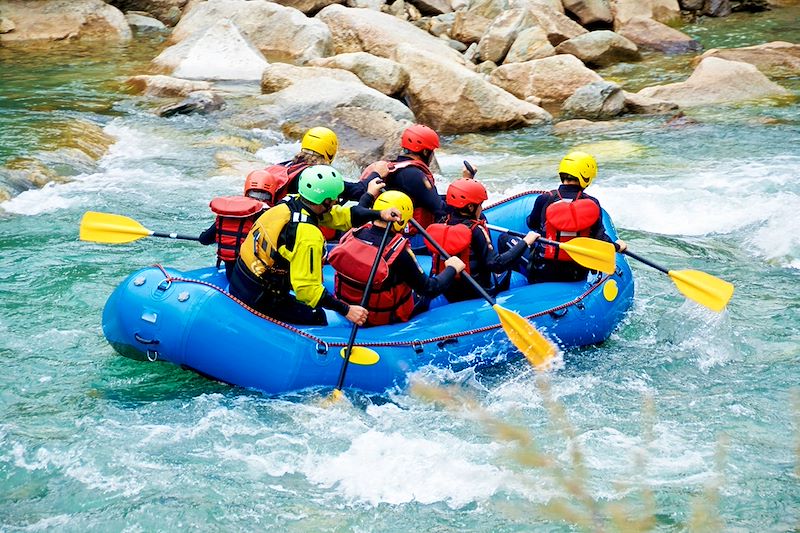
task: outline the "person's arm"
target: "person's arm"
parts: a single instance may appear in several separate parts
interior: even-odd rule
[[[209,245],[216,242],[217,229],[215,220],[210,227],[202,232],[199,236],[199,242],[204,245]]]
[[[407,167],[400,171],[397,175],[398,180],[402,182],[403,186],[408,192],[414,203],[414,208],[422,208],[433,214],[436,220],[443,218],[447,213],[444,202],[435,187],[431,186],[426,175],[420,169],[412,167]]]
[[[489,271],[495,273],[501,273],[511,268],[512,264],[520,258],[528,247],[532,245],[539,236],[536,232],[530,232],[509,249],[502,254],[498,254],[497,252],[487,239],[485,232],[478,227],[473,229],[473,236],[472,245],[477,261],[483,261]]]
[[[393,265],[393,271],[397,272],[400,280],[406,283],[419,295],[433,297],[437,296],[446,290],[453,281],[457,272],[454,267],[448,266],[436,276],[430,276],[426,275],[410,251],[405,251],[398,258]]]
[[[344,190],[341,197],[349,201],[357,201],[366,193],[367,189],[367,181],[349,182],[346,181],[344,184]]]
[[[541,193],[536,199],[533,207],[530,213],[526,219],[526,225],[531,230],[541,234],[545,231],[542,225],[542,212],[549,197],[549,193]]]

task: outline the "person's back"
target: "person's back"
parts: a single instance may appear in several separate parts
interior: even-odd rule
[[[434,224],[428,227],[429,234],[451,255],[458,256],[466,265],[465,271],[473,277],[487,291],[495,293],[500,289],[495,282],[495,275],[508,271],[530,245],[538,238],[538,234],[532,232],[527,235],[516,245],[502,254],[498,254],[493,245],[484,220],[481,216],[483,203],[488,197],[486,190],[477,180],[462,178],[453,182],[448,188],[446,195],[446,201],[453,211],[442,223]],[[448,301],[453,302],[482,297],[464,277],[459,275],[454,282],[444,293]],[[432,254],[432,274],[440,272],[442,260],[435,248],[429,243]]]
[[[366,325],[371,326],[408,321],[414,309],[413,293],[432,297],[442,293],[464,267],[460,259],[452,258],[447,261],[442,273],[433,277],[427,276],[417,262],[402,232],[414,212],[412,203],[408,196],[398,191],[386,191],[376,199],[374,209],[394,207],[400,211],[402,220],[391,224],[392,236],[381,257],[376,257],[386,226],[384,222],[378,221],[348,232],[329,256],[329,261],[336,271],[335,286],[335,296],[350,304],[360,302],[367,287],[366,283],[373,264],[378,260],[378,268],[370,290],[370,294],[366,307],[369,313]]]
[[[435,185],[435,180],[429,168],[435,150],[440,144],[438,135],[430,128],[416,123],[405,130],[401,138],[402,154],[392,161],[375,163],[366,168],[361,177],[361,181],[368,181],[376,177],[382,177],[386,183],[386,190],[394,190],[402,192],[409,196],[415,207],[414,218],[424,228],[443,217],[446,213],[445,207]],[[409,234],[414,234],[413,229]]]
[[[273,173],[261,169],[250,173],[245,180],[243,196],[235,196],[219,197],[212,199],[209,205],[216,218],[213,224],[199,235],[198,240],[203,245],[217,244],[217,266],[224,262],[227,278],[230,279],[232,271],[239,254],[239,248],[255,222],[263,212],[274,204],[273,200],[277,192],[285,185],[285,181]]]
[[[591,184],[597,174],[597,164],[591,155],[578,151],[567,153],[559,165],[559,176],[562,182],[558,189],[539,195],[526,221],[529,228],[542,234],[548,239],[559,242],[566,242],[576,237],[587,237],[612,242],[606,233],[603,225],[601,205],[597,199],[585,193],[585,189]],[[564,281],[578,281],[586,279],[589,270],[573,261],[567,253],[553,245],[537,245],[531,256],[527,272],[529,282]],[[618,240],[614,243],[618,251],[626,248],[624,241]]]

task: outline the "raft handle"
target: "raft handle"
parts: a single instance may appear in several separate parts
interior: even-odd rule
[[[564,317],[568,312],[568,307],[563,308],[555,310],[549,312],[549,315],[554,318],[557,319]]]
[[[146,352],[146,356],[147,360],[151,362],[155,362],[157,361],[159,356],[159,352],[154,350],[149,350],[149,348]]]
[[[149,345],[156,345],[160,343],[160,341],[156,339],[149,340],[142,337],[137,333],[134,333],[134,338],[139,342],[142,344]]]
[[[424,352],[424,348],[422,342],[416,339],[412,341],[411,346],[413,350],[414,350],[416,354],[420,354]]]
[[[443,349],[449,344],[454,344],[459,342],[458,338],[452,337],[454,338],[448,338],[438,342],[437,345],[439,349]]]
[[[323,355],[327,354],[329,347],[328,343],[324,341],[318,341],[316,345],[316,350],[318,354]]]

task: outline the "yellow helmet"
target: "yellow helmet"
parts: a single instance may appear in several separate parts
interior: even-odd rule
[[[558,170],[559,174],[567,174],[578,180],[582,188],[587,188],[591,183],[597,174],[597,164],[593,156],[587,153],[580,151],[572,151],[565,156],[561,161]]]
[[[412,201],[409,196],[402,192],[394,190],[382,192],[374,202],[373,209],[381,211],[388,208],[394,207],[401,213],[402,220],[393,222],[393,229],[397,232],[401,232],[405,227],[410,219],[413,217],[414,209]]]
[[[322,127],[314,127],[307,131],[303,137],[301,143],[301,148],[315,152],[325,157],[328,163],[332,162],[338,150],[338,141],[334,132],[328,128]]]

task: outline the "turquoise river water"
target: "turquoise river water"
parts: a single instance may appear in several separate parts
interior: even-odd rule
[[[163,44],[158,39],[102,48],[79,44],[0,49],[0,165],[55,149],[60,126],[79,119],[100,125],[115,142],[92,168],[72,172],[72,180],[28,191],[0,204],[0,531],[557,531],[617,529],[610,517],[618,511],[629,518],[627,528],[650,527],[658,531],[795,531],[800,525],[800,488],[798,484],[800,339],[800,78],[776,79],[795,94],[791,98],[686,111],[695,123],[668,127],[663,117],[625,117],[612,132],[556,135],[548,128],[448,137],[441,151],[442,184],[452,179],[464,157],[476,164],[494,199],[529,188],[551,188],[559,156],[578,144],[598,154],[600,176],[592,188],[633,250],[671,268],[701,269],[737,285],[728,309],[719,315],[684,300],[666,275],[635,263],[636,301],[627,318],[604,345],[568,352],[565,367],[548,378],[551,403],[524,361],[480,373],[426,369],[414,377],[432,385],[451,386],[474,402],[474,409],[447,409],[401,389],[371,396],[350,392],[352,404],[328,408],[318,405],[327,389],[274,397],[217,383],[171,365],[137,362],[116,355],[101,335],[101,308],[113,288],[132,270],[155,262],[187,269],[210,264],[211,249],[153,238],[115,247],[78,241],[78,222],[87,209],[123,214],[157,230],[197,234],[210,223],[209,198],[238,192],[243,177],[220,174],[215,163],[221,135],[259,141],[257,156],[268,162],[291,155],[298,146],[272,131],[240,130],[215,115],[161,119],[150,113],[155,103],[124,92],[123,79],[143,71]],[[754,15],[702,21],[684,28],[707,48],[800,40],[798,7]],[[648,58],[644,63],[618,66],[600,73],[630,89],[686,78],[690,58]],[[509,435],[512,425],[534,440],[538,453],[515,454],[515,444],[498,436],[497,425]],[[531,464],[540,453],[549,461],[544,468]]]

